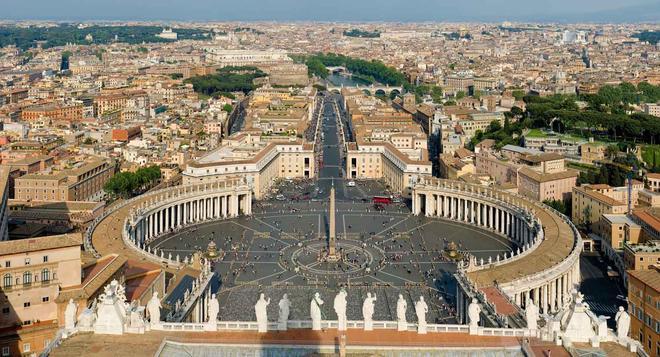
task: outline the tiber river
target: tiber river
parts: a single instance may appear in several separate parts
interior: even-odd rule
[[[332,85],[339,86],[343,85],[348,87],[349,86],[354,86],[358,85],[363,86],[369,85],[369,82],[356,78],[351,77],[353,76],[346,76],[334,73],[328,76],[326,80],[332,84]]]

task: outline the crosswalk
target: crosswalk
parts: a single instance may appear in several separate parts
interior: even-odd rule
[[[618,311],[618,306],[617,306],[613,304],[609,304],[593,301],[588,301],[584,301],[589,305],[591,310],[597,314],[601,314],[605,315],[612,316]]]

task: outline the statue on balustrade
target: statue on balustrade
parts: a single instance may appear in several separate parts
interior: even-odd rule
[[[469,327],[474,328],[478,327],[480,320],[481,307],[480,306],[476,298],[473,298],[471,302],[468,307]]]
[[[423,296],[420,296],[419,300],[415,304],[415,309],[418,321],[418,334],[426,334],[427,328],[426,313],[428,313],[428,306],[425,301]]]
[[[65,329],[68,331],[74,330],[75,326],[77,310],[77,305],[74,301],[73,299],[69,299],[69,301],[66,307],[65,312]]]
[[[268,319],[267,318],[267,307],[270,303],[270,298],[266,299],[264,293],[261,293],[259,299],[255,305],[255,311],[258,328],[258,332],[263,333],[267,332]]]
[[[278,327],[279,330],[287,330],[287,323],[290,311],[291,304],[288,298],[288,294],[284,294],[278,305],[279,306]]]
[[[337,315],[338,319],[338,331],[346,331],[346,310],[347,302],[346,300],[347,294],[345,290],[341,289],[339,293],[336,296],[334,300],[334,309]]]
[[[154,291],[151,299],[147,304],[147,309],[149,316],[150,322],[152,326],[160,323],[160,313],[161,303],[158,297],[158,292]]]
[[[617,329],[617,336],[621,339],[627,338],[628,336],[631,321],[630,316],[625,310],[622,306],[620,306],[615,316],[616,325]]]
[[[211,298],[208,303],[208,322],[213,323],[217,323],[218,316],[219,312],[219,303],[217,299],[216,294],[212,294]]]
[[[321,323],[322,315],[321,306],[325,302],[321,298],[319,293],[317,292],[312,299],[310,303],[310,316],[312,320],[312,329],[316,331],[321,330]]]
[[[407,301],[404,299],[402,294],[399,294],[399,297],[397,303],[397,313],[398,331],[403,331],[407,330],[406,309],[407,311]]]
[[[370,331],[373,330],[373,316],[375,308],[376,294],[372,295],[368,292],[366,297],[363,303],[362,311],[364,320],[364,330]]]
[[[531,299],[528,299],[526,304],[525,311],[525,316],[528,329],[532,330],[536,330],[538,328],[537,324],[539,316],[539,310],[538,308]]]

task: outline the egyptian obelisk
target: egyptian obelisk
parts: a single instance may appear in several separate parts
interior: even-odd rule
[[[337,256],[336,247],[335,219],[335,191],[334,182],[333,180],[330,192],[329,217],[329,227],[328,250],[328,260],[336,261],[339,257]]]

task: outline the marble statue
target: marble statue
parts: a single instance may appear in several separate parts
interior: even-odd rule
[[[79,331],[83,331],[87,332],[93,330],[96,319],[96,314],[97,304],[96,300],[94,300],[91,307],[84,309],[78,318],[77,326]]]
[[[216,294],[212,294],[211,298],[208,302],[207,311],[208,309],[208,322],[213,325],[217,325],[217,321],[219,312],[219,303],[217,299]]]
[[[137,300],[131,303],[127,313],[129,313],[127,330],[133,333],[144,333],[146,325],[145,323],[144,316],[145,307],[139,306]]]
[[[539,310],[537,306],[533,302],[531,299],[528,299],[526,305],[525,312],[525,316],[528,329],[532,330],[536,330],[538,327],[537,323],[539,316]]]
[[[291,302],[288,299],[288,295],[284,294],[278,305],[279,306],[278,327],[279,330],[287,330],[287,323],[290,311]]]
[[[99,297],[93,331],[98,334],[109,334],[122,335],[126,330],[126,302],[120,299],[119,284],[117,280],[113,280],[104,287],[104,293]]]
[[[341,289],[339,293],[335,296],[334,303],[334,309],[337,315],[338,321],[338,331],[346,331],[346,310],[347,302],[346,300],[347,294],[345,290]]]
[[[480,323],[480,318],[481,308],[476,298],[473,298],[471,302],[468,307],[469,327],[474,328],[478,327],[479,321]]]
[[[630,317],[629,315],[622,306],[620,306],[615,316],[616,325],[617,329],[617,337],[621,339],[627,338],[630,326]]]
[[[362,310],[364,321],[364,330],[369,331],[373,330],[373,321],[374,307],[376,299],[376,294],[372,295],[368,292],[366,297],[363,303]]]
[[[402,294],[399,294],[399,297],[397,303],[397,313],[398,331],[403,331],[407,330],[406,312],[407,308],[407,301],[404,299]]]
[[[158,297],[158,292],[154,290],[152,297],[147,304],[147,310],[149,314],[150,322],[152,326],[155,325],[160,324],[160,313],[161,303]]]
[[[427,330],[426,313],[428,313],[428,306],[424,299],[421,295],[419,299],[415,304],[415,309],[418,321],[418,334],[426,334]]]
[[[312,299],[310,303],[310,314],[312,321],[312,330],[319,331],[321,330],[321,318],[322,320],[321,306],[325,302],[321,298],[319,293],[317,292]]]
[[[263,333],[267,332],[268,326],[267,311],[267,307],[270,303],[270,298],[266,299],[264,293],[261,293],[259,299],[255,305],[255,311],[258,328],[258,333]]]
[[[77,311],[77,306],[73,299],[69,299],[69,301],[66,307],[65,312],[65,328],[68,332],[69,331],[73,330],[75,327]]]

